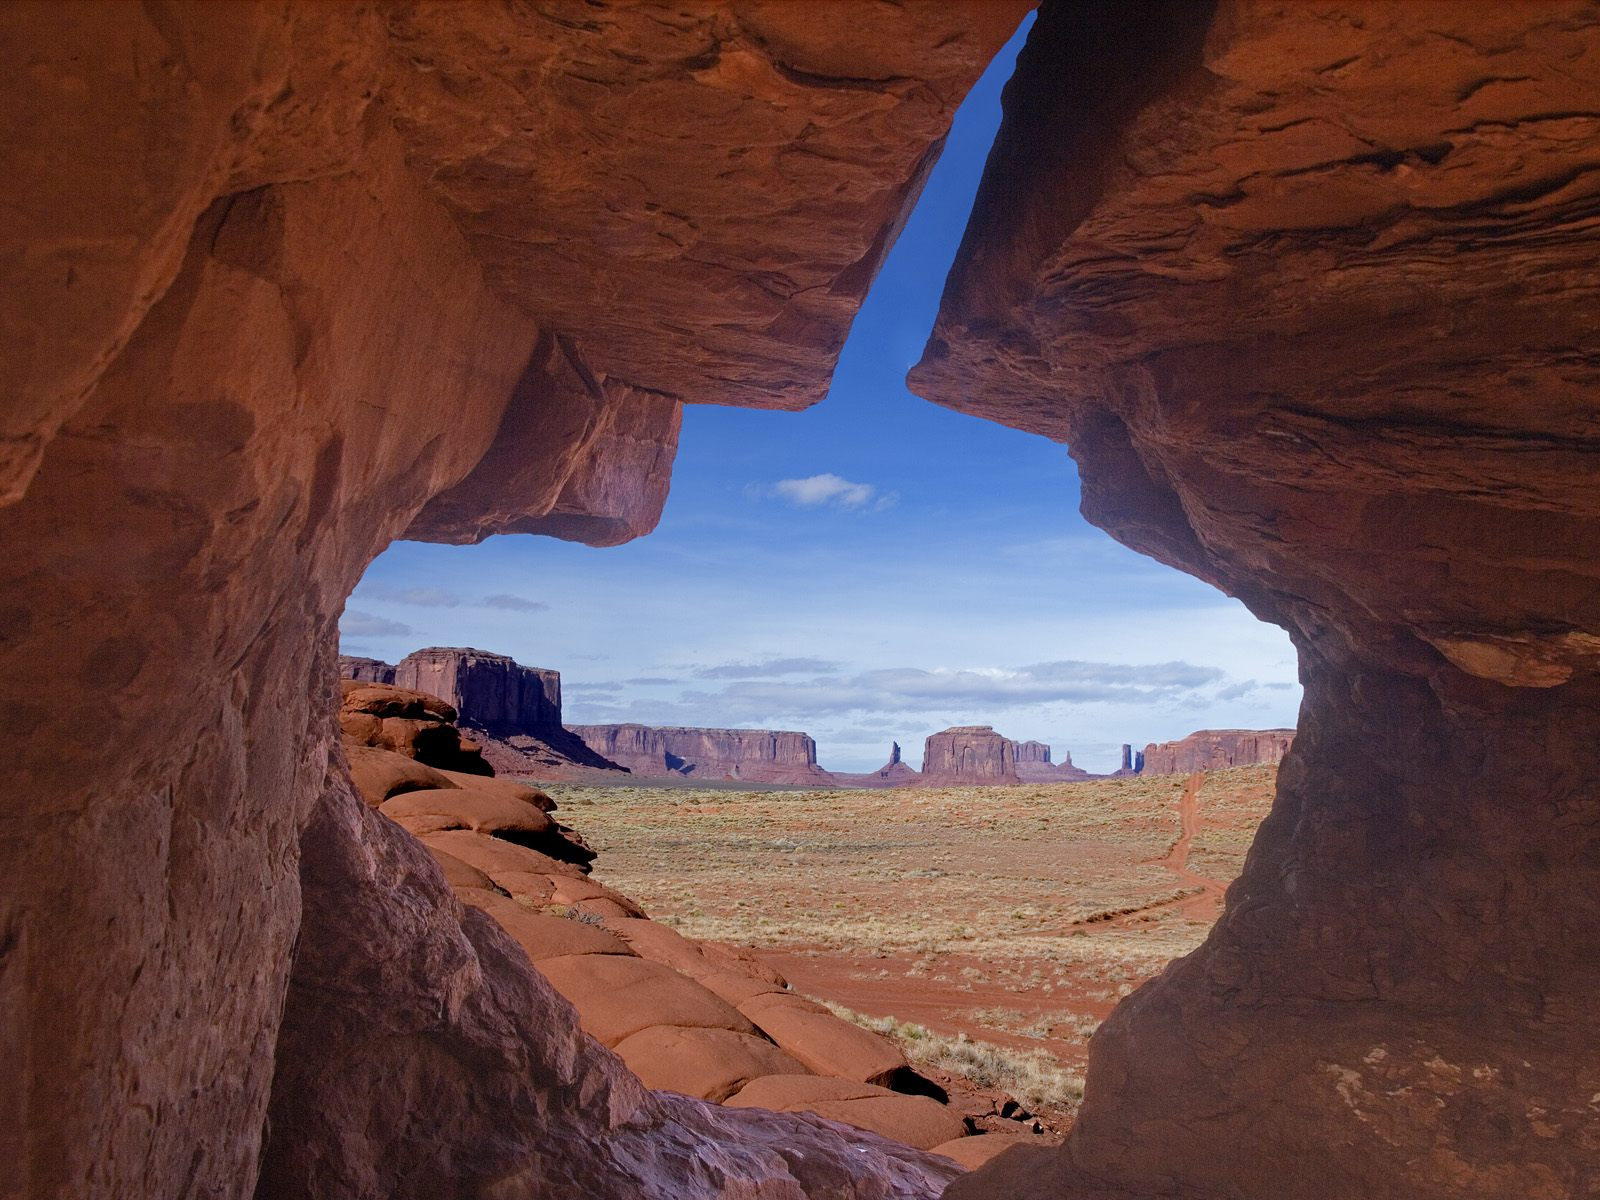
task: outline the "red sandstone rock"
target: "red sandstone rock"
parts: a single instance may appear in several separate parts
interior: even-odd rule
[[[1600,638],[1594,578],[1597,438],[1592,214],[1600,210],[1600,37],[1592,10],[1574,4],[1271,6],[1167,4],[1144,9],[1137,23],[1113,5],[1046,6],[1006,92],[1006,115],[914,389],[946,404],[1066,441],[1079,466],[1085,514],[1131,546],[1210,581],[1291,632],[1306,690],[1295,744],[1281,765],[1278,797],[1208,942],[1122,1004],[1092,1039],[1085,1103],[1065,1149],[1049,1156],[1005,1157],[954,1185],[951,1197],[1307,1196],[1399,1200],[1577,1195],[1590,1185],[1600,1114],[1589,1105],[1600,1070],[1600,896],[1592,836],[1600,818],[1590,765],[1600,729]]]
[[[648,8],[585,9],[577,21],[537,7],[8,5],[0,9],[7,248],[0,304],[6,403],[0,417],[0,649],[17,797],[0,857],[6,883],[3,1060],[19,1072],[0,1156],[33,1196],[250,1195],[269,1131],[266,1195],[456,1195],[473,1188],[632,1197],[931,1194],[946,1168],[870,1141],[864,1154],[822,1123],[645,1100],[618,1070],[591,1075],[569,1012],[537,984],[508,939],[455,906],[420,847],[376,870],[371,846],[320,854],[297,884],[302,831],[329,816],[324,767],[337,752],[324,643],[365,565],[508,437],[507,404],[544,336],[572,338],[612,408],[628,403],[609,381],[666,397],[797,405],[822,394],[842,334],[933,159],[953,108],[1021,13],[1014,6],[926,6],[851,15],[783,4],[699,8],[665,20]],[[641,529],[661,482],[607,476],[596,421],[537,451],[552,487],[495,503],[538,519],[569,489]],[[558,393],[551,408],[593,409],[592,397]]]
[[[562,724],[560,676],[556,671],[522,666],[507,656],[466,648],[431,647],[408,654],[395,666],[395,682],[400,686],[444,698],[467,721],[486,727],[505,725],[528,729]]]
[[[927,1097],[903,1095],[878,1086],[813,1075],[784,1075],[776,1073],[752,1080],[727,1101],[733,1107],[763,1107],[782,1112],[805,1111],[862,1128],[918,1148],[932,1150],[964,1135],[962,1120],[947,1107]]]
[[[721,1028],[700,1028],[658,1025],[628,1036],[614,1046],[615,1052],[646,1085],[720,1103],[754,1078],[802,1072],[802,1066],[763,1037]]]
[[[960,726],[931,735],[926,739],[922,771],[923,782],[931,787],[947,783],[991,784],[1019,782],[1016,770],[1014,744],[988,726]]]
[[[1143,753],[1143,774],[1174,774],[1281,761],[1294,741],[1295,731],[1291,729],[1270,730],[1201,730],[1174,742],[1147,745]]]

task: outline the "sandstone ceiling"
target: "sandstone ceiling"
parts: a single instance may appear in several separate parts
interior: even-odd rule
[[[1600,669],[1600,575],[1591,540],[1600,505],[1597,480],[1600,295],[1593,254],[1600,209],[1600,13],[1587,4],[1244,5],[1173,5],[1141,32],[1094,9],[1052,11],[1053,41],[1032,40],[1014,88],[1038,102],[1011,108],[915,386],[949,405],[1068,441],[1083,470],[1086,513],[1137,548],[1211,579],[1312,640],[1334,625],[1347,645],[1426,674],[1443,658],[1478,678],[1542,687]]]

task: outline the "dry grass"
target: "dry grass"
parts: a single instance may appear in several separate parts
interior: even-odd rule
[[[966,1034],[945,1035],[918,1024],[869,1016],[824,999],[820,1001],[838,1017],[894,1039],[913,1065],[942,1071],[968,1079],[979,1086],[1004,1089],[1029,1109],[1051,1109],[1071,1114],[1081,1102],[1084,1082],[1081,1073],[1063,1068],[1057,1060],[1044,1050],[1020,1051],[970,1038]]]
[[[1184,776],[1005,787],[798,792],[548,786],[565,818],[599,853],[594,873],[691,937],[724,940],[762,949],[801,989],[865,1011],[896,1015],[895,1027],[928,1030],[910,1041],[979,1060],[952,1072],[981,1076],[1012,1092],[1070,1092],[1094,1029],[1117,1001],[1204,940],[1212,913],[1202,891],[1161,864],[1177,840]],[[1253,767],[1211,773],[1199,791],[1202,826],[1190,845],[1190,869],[1223,883],[1236,875],[1254,830],[1269,805],[1276,769]],[[988,1059],[986,1045],[1015,1058]]]

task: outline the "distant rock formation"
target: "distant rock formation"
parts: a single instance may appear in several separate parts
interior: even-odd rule
[[[440,698],[459,715],[460,726],[470,731],[485,760],[498,774],[566,777],[593,772],[622,773],[626,769],[596,753],[563,726],[560,673],[554,670],[523,666],[508,656],[462,647],[430,647],[413,652],[393,667],[376,659],[340,655],[341,677],[369,682],[385,682]]]
[[[367,657],[342,655],[338,656],[340,674],[343,679],[372,683],[395,684],[395,667],[381,660]]]
[[[1176,741],[1148,745],[1140,756],[1143,773],[1154,774],[1188,773],[1228,767],[1280,762],[1292,743],[1296,734],[1294,729],[1266,730],[1201,730]]]
[[[925,743],[922,774],[924,782],[931,784],[950,782],[979,783],[1019,783],[1014,743],[987,725],[953,727],[929,736]]]
[[[1090,773],[1074,765],[1069,751],[1065,753],[1064,762],[1057,764],[1052,761],[1052,747],[1048,744],[1032,740],[1021,742],[1013,742],[1016,772],[1022,782],[1037,783],[1086,780],[1093,777]]]
[[[626,767],[636,775],[660,777],[673,774],[708,780],[729,779],[758,783],[833,786],[835,777],[817,765],[815,741],[807,734],[795,731],[682,727],[652,727],[635,724],[574,726],[570,729],[597,754]]]
[[[898,742],[893,742],[888,762],[876,771],[865,773],[831,773],[834,781],[834,786],[854,788],[881,788],[915,786],[922,782],[922,775],[902,761],[901,748]]]
[[[394,669],[394,684],[438,696],[455,706],[464,722],[488,728],[507,726],[528,731],[562,726],[561,684],[559,671],[523,666],[508,656],[469,648],[429,647],[406,656]]]

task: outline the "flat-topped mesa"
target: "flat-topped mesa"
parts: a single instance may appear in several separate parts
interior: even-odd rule
[[[1016,768],[1015,744],[988,725],[952,727],[929,736],[925,743],[922,773],[926,782],[1020,783]]]
[[[574,725],[570,729],[594,751],[642,776],[684,775],[699,779],[725,779],[764,783],[809,784],[824,786],[832,782],[832,776],[817,765],[816,743],[809,735],[798,731],[680,727],[652,727],[634,724],[613,725]]]
[[[340,654],[338,658],[340,678],[370,683],[394,684],[396,666],[374,658]]]
[[[1176,741],[1149,744],[1138,757],[1140,773],[1148,774],[1174,774],[1260,764],[1273,764],[1281,761],[1294,741],[1295,729],[1272,729],[1268,730],[1200,730]]]
[[[523,666],[508,656],[470,648],[428,647],[406,656],[394,669],[394,682],[399,686],[442,697],[457,709],[463,722],[486,728],[509,727],[519,731],[530,731],[562,726],[561,681],[559,671]]]

